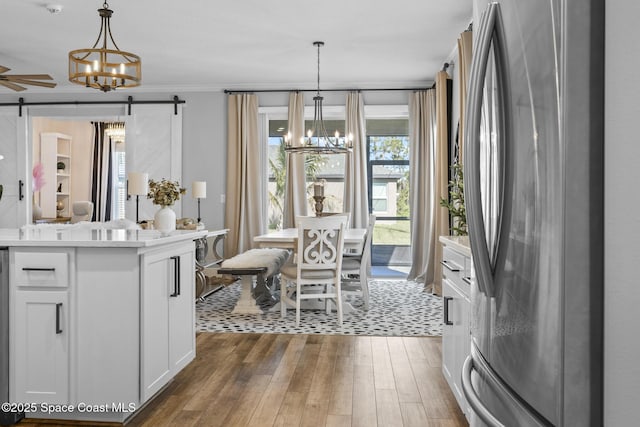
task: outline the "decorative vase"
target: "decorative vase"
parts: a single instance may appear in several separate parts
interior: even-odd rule
[[[34,196],[32,203],[32,217],[34,221],[42,218],[42,210],[41,208],[36,201]]]
[[[167,206],[163,206],[155,213],[154,218],[154,229],[158,230],[164,233],[167,233],[176,229],[176,214],[171,208]]]

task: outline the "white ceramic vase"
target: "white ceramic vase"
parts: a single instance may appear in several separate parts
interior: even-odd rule
[[[34,221],[42,218],[42,210],[41,208],[36,201],[34,196],[33,200],[32,201],[32,217]]]
[[[157,211],[154,216],[154,229],[158,230],[164,233],[170,232],[176,229],[176,215],[174,211],[168,206],[164,206]]]

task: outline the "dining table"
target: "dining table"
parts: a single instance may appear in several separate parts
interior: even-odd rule
[[[259,235],[254,237],[254,241],[260,248],[282,248],[295,250],[298,238],[298,228],[286,228]],[[348,228],[344,230],[344,248],[345,252],[361,253],[363,248],[367,229],[363,228]],[[302,309],[323,309],[324,305],[320,306],[317,300],[304,300],[302,303]],[[351,312],[357,311],[352,305],[343,300],[343,313],[347,314]],[[280,303],[278,302],[275,306],[271,307],[268,311],[279,311]]]
[[[289,249],[294,249],[297,242],[298,232],[298,228],[287,228],[260,235],[254,237],[254,241],[262,248],[269,247],[273,247]],[[366,232],[366,228],[348,228],[344,230],[344,249],[347,251],[361,252],[364,243]]]

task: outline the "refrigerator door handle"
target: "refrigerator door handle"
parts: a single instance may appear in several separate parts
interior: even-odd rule
[[[469,404],[480,418],[490,427],[502,427],[506,425],[549,427],[554,426],[532,408],[505,383],[493,370],[477,347],[472,343],[470,347],[470,353],[463,364],[461,380],[463,392]],[[481,383],[487,386],[480,389],[490,395],[484,395],[484,401],[473,386],[471,375],[472,371],[476,372]],[[498,420],[495,415],[500,407],[509,408],[508,413],[500,412],[503,421]],[[492,402],[493,401],[493,413],[484,402]]]
[[[490,427],[506,427],[499,420],[495,418],[491,412],[484,406],[473,388],[471,380],[471,373],[474,368],[472,355],[468,355],[463,365],[462,374],[462,385],[463,391],[468,403],[473,409],[478,417]]]
[[[497,26],[501,25],[499,14],[499,3],[491,3],[483,13],[479,25],[477,47],[474,48],[470,73],[471,77],[468,91],[466,127],[467,141],[464,146],[466,162],[464,164],[465,188],[465,203],[470,241],[479,290],[490,297],[495,295],[492,277],[492,265],[486,238],[487,231],[484,222],[482,211],[481,182],[480,177],[480,144],[479,140],[484,83],[493,39]]]

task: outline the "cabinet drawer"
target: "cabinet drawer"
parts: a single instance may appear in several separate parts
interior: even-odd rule
[[[460,272],[460,274],[463,274],[466,266],[466,257],[458,252],[455,251],[445,246],[443,249],[443,264],[446,270],[454,272]]]
[[[14,259],[14,278],[16,286],[57,287],[67,287],[69,284],[69,254],[65,252],[16,252]]]

